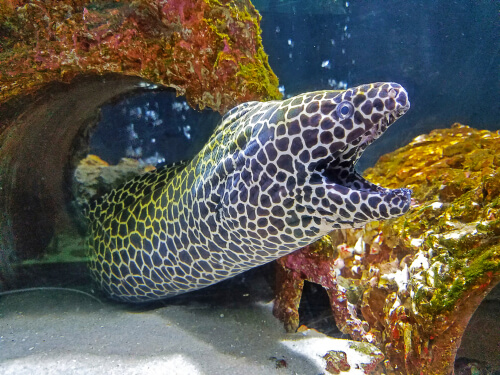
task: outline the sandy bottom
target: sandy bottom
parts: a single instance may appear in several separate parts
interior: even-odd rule
[[[144,307],[129,306],[106,301],[100,302],[81,294],[64,291],[43,290],[0,296],[0,373],[21,375],[26,374],[204,374],[287,374],[316,375],[325,373],[325,361],[322,357],[330,350],[346,351],[351,370],[342,374],[363,374],[357,365],[370,360],[349,349],[349,340],[333,339],[312,330],[301,333],[287,334],[278,320],[273,317],[270,299],[249,291],[236,295],[233,288],[230,294],[214,297],[200,293],[198,297],[168,300],[160,305]]]

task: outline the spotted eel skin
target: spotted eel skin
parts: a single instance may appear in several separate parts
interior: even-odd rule
[[[335,229],[359,227],[373,220],[383,220],[402,215],[410,207],[411,191],[407,189],[387,189],[368,182],[355,171],[354,166],[364,150],[396,120],[408,110],[410,106],[405,88],[395,83],[373,83],[342,91],[321,91],[305,93],[282,101],[250,102],[239,105],[228,112],[206,145],[192,161],[153,171],[130,181],[91,205],[88,214],[90,221],[90,266],[93,277],[105,292],[114,299],[131,302],[154,300],[202,288],[283,256],[309,244]]]

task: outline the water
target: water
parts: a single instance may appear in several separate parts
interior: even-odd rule
[[[201,374],[288,373],[315,374],[322,372],[319,353],[305,353],[301,346],[313,345],[309,339],[326,339],[313,333],[285,335],[270,312],[273,295],[273,266],[268,266],[191,295],[158,304],[136,307],[109,302],[91,284],[85,264],[84,228],[74,223],[78,207],[72,199],[73,181],[67,165],[75,165],[70,160],[59,163],[65,167],[64,178],[56,180],[60,196],[45,200],[43,188],[52,175],[36,176],[28,191],[16,191],[1,202],[25,199],[26,213],[15,227],[6,213],[0,228],[0,278],[2,289],[55,287],[76,288],[100,299],[102,304],[84,295],[41,288],[28,293],[0,296],[0,369],[5,373],[92,373],[105,371],[111,373],[184,373]],[[303,92],[326,89],[344,89],[366,83],[382,81],[398,82],[407,89],[411,103],[411,110],[365,152],[356,167],[360,171],[374,165],[380,156],[405,145],[418,135],[459,122],[476,128],[499,131],[500,107],[498,2],[492,1],[332,1],[256,0],[255,4],[261,14],[262,41],[271,67],[279,79],[280,92],[287,98]],[[110,164],[117,164],[123,156],[138,160],[141,167],[158,166],[192,158],[206,142],[221,116],[209,110],[198,112],[187,106],[186,99],[166,90],[150,90],[103,106],[97,126],[90,137],[88,152],[97,155]],[[319,287],[308,286],[300,306],[301,323],[335,337],[342,337],[334,325],[325,295]],[[488,331],[489,358],[474,346],[473,332],[467,333],[459,355],[496,364],[490,354],[495,353],[496,328]],[[476,317],[473,327],[481,327],[481,321],[498,324],[498,286]],[[15,267],[17,279],[6,265],[15,264],[16,253],[11,253],[17,238],[26,238],[27,256]],[[46,171],[52,169],[49,159],[31,161],[36,169],[39,161]],[[54,216],[42,215],[54,200],[56,208]],[[31,208],[43,212],[38,217],[28,213]],[[47,146],[46,155],[51,155],[56,144]],[[8,187],[10,180],[1,181],[0,189]],[[6,175],[14,177],[18,164],[14,168]]]
[[[269,61],[288,95],[336,86],[333,82],[346,82],[350,87],[369,82],[382,81],[394,81],[400,83],[408,90],[413,108],[376,144],[369,148],[359,166],[361,170],[373,164],[380,155],[405,144],[418,135],[436,128],[449,127],[454,121],[484,129],[498,130],[500,84],[498,78],[499,52],[497,10],[494,1],[419,1],[391,1],[349,2],[345,14],[303,14],[293,11],[283,14],[262,13],[263,43],[269,54]]]

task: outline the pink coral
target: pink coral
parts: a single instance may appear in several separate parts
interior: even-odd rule
[[[99,1],[60,1],[52,0],[44,2],[18,1],[7,1],[8,7],[0,8],[0,19],[11,26],[8,35],[0,44],[2,63],[0,70],[0,103],[13,96],[55,80],[68,82],[79,74],[91,74],[117,73],[142,77],[155,83],[175,88],[179,94],[184,94],[192,106],[202,108],[207,106],[223,112],[243,101],[279,98],[278,81],[269,66],[260,40],[259,15],[248,0],[237,3],[228,0],[216,2],[184,0]]]

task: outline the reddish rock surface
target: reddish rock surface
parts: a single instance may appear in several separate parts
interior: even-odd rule
[[[239,1],[180,0],[100,1],[19,1],[11,0],[0,3],[0,104],[17,95],[25,95],[44,84],[54,81],[69,82],[79,74],[93,74],[116,73],[140,77],[153,83],[176,88],[178,95],[185,95],[190,105],[196,108],[209,107],[217,111],[224,112],[243,101],[274,99],[280,97],[277,78],[271,70],[261,43],[259,22],[261,18],[249,0]]]

